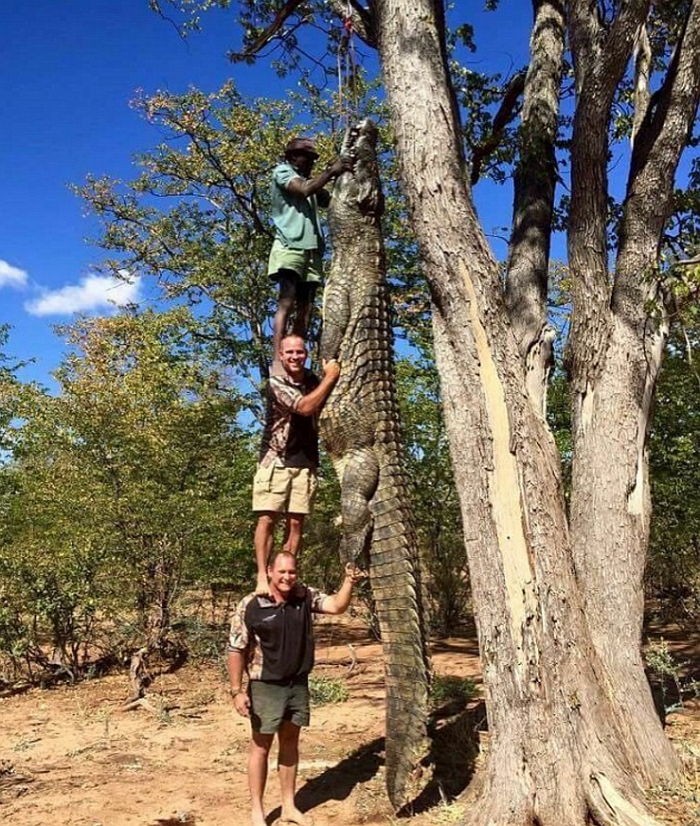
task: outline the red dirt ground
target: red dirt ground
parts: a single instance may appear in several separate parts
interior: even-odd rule
[[[221,665],[187,665],[176,673],[158,676],[148,692],[149,707],[126,712],[118,710],[128,692],[127,675],[121,674],[79,684],[0,697],[0,822],[23,825],[66,824],[73,826],[175,826],[180,823],[195,826],[236,826],[247,823],[246,752],[249,723],[234,714]],[[382,756],[383,716],[382,662],[379,645],[370,641],[355,621],[322,619],[317,652],[317,673],[346,678],[350,700],[313,709],[311,727],[303,733],[297,805],[313,814],[315,826],[354,826],[403,822],[411,826],[458,823],[464,805],[436,795],[421,802],[422,812],[397,822],[384,796]],[[650,805],[661,822],[675,826],[700,826],[700,704],[694,703],[669,716],[668,731],[686,760],[687,777],[676,789],[651,791]],[[442,754],[459,760],[442,765],[443,789],[449,794],[463,789],[471,764],[478,758],[472,745],[483,720],[482,704],[474,700],[468,714],[443,718],[439,738],[449,746]],[[479,683],[479,663],[475,639],[454,637],[438,641],[433,648],[435,673],[470,677]],[[272,771],[266,798],[270,825],[279,818],[277,780]],[[350,648],[351,642],[357,662],[349,676]]]

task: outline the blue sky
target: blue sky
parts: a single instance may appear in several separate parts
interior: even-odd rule
[[[113,303],[149,299],[144,285],[113,284],[91,273],[91,266],[99,261],[102,252],[85,241],[98,233],[92,219],[85,216],[80,200],[68,188],[83,181],[88,173],[126,178],[133,177],[132,155],[157,143],[159,135],[128,106],[138,89],[181,91],[192,85],[211,92],[232,76],[244,95],[284,95],[282,83],[262,61],[254,67],[231,65],[225,54],[238,43],[232,15],[214,11],[205,17],[203,31],[183,41],[172,26],[149,11],[147,0],[16,0],[3,6],[2,63],[3,93],[0,97],[0,120],[5,126],[0,166],[0,322],[12,324],[8,352],[12,357],[36,360],[21,375],[51,386],[50,373],[62,358],[63,342],[53,331],[53,325],[69,323],[76,313],[100,314],[114,311]],[[477,41],[485,47],[473,60],[479,69],[488,55],[489,65],[507,73],[525,58],[527,46],[526,18],[519,33],[510,26],[507,44],[493,17],[487,17],[485,28],[477,28]],[[494,193],[483,187],[476,195],[487,228],[507,223],[510,199],[507,187]],[[497,255],[504,255],[503,245],[496,244]],[[475,16],[480,16],[480,4],[474,4]],[[521,6],[527,16],[529,3]]]

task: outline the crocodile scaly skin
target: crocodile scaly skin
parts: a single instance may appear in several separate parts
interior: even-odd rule
[[[365,120],[347,132],[341,154],[354,157],[354,171],[343,173],[335,182],[328,215],[332,246],[332,261],[324,297],[321,358],[337,358],[341,364],[340,377],[320,416],[320,435],[340,478],[343,531],[341,559],[368,566],[384,649],[387,693],[386,744],[387,787],[390,800],[399,809],[416,793],[420,761],[426,751],[428,672],[418,546],[412,520],[400,435],[384,246],[380,224],[383,202],[376,153],[377,129],[370,120]]]

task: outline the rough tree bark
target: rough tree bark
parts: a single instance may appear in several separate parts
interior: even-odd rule
[[[613,278],[609,275],[605,204],[608,194],[605,173],[608,161],[607,128],[614,91],[643,29],[648,6],[631,2],[607,30],[591,16],[585,3],[573,3],[570,26],[578,93],[572,148],[572,186],[569,258],[575,299],[570,348],[572,386],[574,453],[570,517],[575,561],[594,644],[606,667],[614,695],[635,743],[637,774],[648,783],[658,782],[674,770],[678,761],[661,729],[643,669],[640,651],[643,615],[643,575],[649,538],[650,504],[647,441],[653,397],[668,330],[668,321],[658,268],[659,246],[664,224],[670,212],[675,170],[697,110],[700,81],[700,3],[694,0],[664,83],[654,98],[644,94],[642,73],[637,69],[635,136]]]
[[[463,514],[480,641],[492,743],[477,805],[470,811],[468,822],[510,824],[648,823],[637,782],[648,778],[626,710],[590,634],[573,561],[556,454],[550,432],[527,398],[521,350],[506,317],[495,266],[474,213],[457,138],[457,123],[446,70],[441,4],[435,0],[377,0],[379,46],[404,184],[433,299],[436,354],[443,388],[447,424]],[[604,301],[591,272],[602,261],[595,255],[590,266],[579,267],[580,278],[597,286],[592,300],[582,304],[579,325],[590,348],[606,340],[605,316],[591,318]],[[596,166],[586,172],[602,179],[589,195],[594,230],[585,249],[605,253],[604,170]],[[628,59],[626,29],[621,23],[610,34],[613,59],[597,49],[597,59],[618,78]],[[604,115],[595,117],[588,129],[607,129],[608,105]],[[633,19],[634,2],[626,10]]]
[[[576,452],[570,523],[565,510],[558,455],[543,415],[544,362],[530,385],[527,371],[545,326],[543,307],[553,175],[553,89],[560,63],[562,8],[550,0],[537,2],[530,85],[526,92],[525,125],[532,124],[532,164],[519,166],[509,267],[512,283],[503,295],[497,267],[475,215],[459,138],[458,114],[447,71],[444,11],[442,0],[371,0],[361,17],[379,50],[404,186],[431,293],[436,356],[463,519],[484,676],[491,741],[487,763],[473,787],[467,823],[500,826],[569,826],[655,823],[644,810],[642,784],[674,773],[676,761],[653,717],[639,652],[642,603],[641,578],[648,535],[649,505],[646,458],[646,435],[665,334],[662,302],[658,321],[648,315],[649,298],[658,295],[657,256],[674,173],[697,107],[700,82],[697,0],[690,0],[686,25],[662,90],[649,98],[638,88],[635,101],[647,111],[635,120],[634,151],[613,280],[607,268],[607,135],[615,91],[628,65],[649,9],[649,0],[632,0],[595,9],[587,0],[571,0],[568,6],[570,43],[575,62],[577,99],[572,154],[572,202],[568,251],[575,290],[569,365],[572,379]]]
[[[557,177],[555,143],[558,126],[559,100],[565,38],[565,19],[563,5],[557,0],[537,0],[534,4],[534,22],[530,45],[531,60],[525,79],[523,110],[519,144],[519,156],[514,178],[514,204],[505,293],[507,306],[526,372],[526,387],[535,410],[545,416],[548,378],[553,359],[554,330],[547,323],[547,291],[552,218]]]

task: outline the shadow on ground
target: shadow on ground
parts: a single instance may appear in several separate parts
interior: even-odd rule
[[[456,701],[442,706],[432,714],[430,724],[431,748],[425,763],[433,766],[432,778],[416,799],[398,812],[399,816],[411,816],[423,813],[443,802],[455,799],[467,788],[474,774],[476,759],[479,753],[479,731],[485,730],[486,722],[485,704],[482,700],[465,709],[464,701]]]
[[[433,766],[432,778],[418,797],[396,814],[400,817],[420,814],[447,800],[456,798],[464,791],[473,776],[475,763],[479,750],[479,731],[485,727],[485,704],[481,701],[465,710],[463,702],[447,704],[434,712],[430,724],[431,748],[424,764]],[[377,738],[354,752],[301,787],[296,796],[296,804],[302,812],[310,811],[331,800],[344,800],[351,794],[356,785],[371,781],[384,763],[385,738]],[[282,813],[279,807],[268,814],[268,823],[274,822]]]
[[[384,760],[384,738],[378,738],[353,752],[333,767],[328,769],[317,777],[307,782],[298,790],[295,800],[297,807],[304,813],[332,800],[343,800],[349,796],[356,785],[370,781],[377,773]],[[267,815],[269,824],[282,814],[279,807]]]

